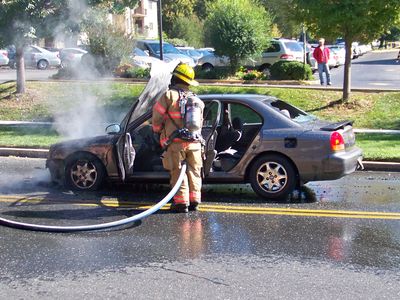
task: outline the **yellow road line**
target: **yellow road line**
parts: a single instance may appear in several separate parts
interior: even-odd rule
[[[232,205],[223,205],[201,204],[198,209],[203,212],[231,213],[242,214],[271,215],[284,215],[297,216],[320,217],[348,218],[371,219],[383,219],[400,220],[400,212],[388,212],[366,211],[339,210],[313,209],[302,209],[283,207],[279,208],[273,207],[260,207]],[[144,210],[149,208],[153,205],[150,203],[141,203],[129,201],[120,201],[112,199],[104,199],[99,202],[90,199],[87,203],[81,202],[71,203],[58,200],[53,200],[60,204],[71,204],[81,206],[96,207],[103,206],[117,208],[130,208],[140,210]],[[0,196],[0,202],[13,202],[17,201],[24,204],[33,203],[37,204],[44,200],[46,204],[51,204],[51,199],[42,198],[35,196],[31,197],[15,196],[10,195],[10,197],[6,196]],[[161,209],[165,210],[168,209],[170,205],[168,204]],[[85,201],[80,199],[79,201]]]

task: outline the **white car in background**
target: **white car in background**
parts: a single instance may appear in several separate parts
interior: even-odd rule
[[[336,62],[334,66],[335,67],[337,67],[345,64],[345,58],[346,52],[345,48],[337,45],[328,45],[327,47],[329,48],[331,52],[331,56],[336,56],[335,58]]]
[[[80,48],[64,48],[59,51],[59,55],[61,60],[61,63],[62,67],[68,67],[73,65],[77,65],[81,63],[82,56],[87,53],[89,53],[87,51]]]
[[[8,55],[8,51],[4,49],[0,49],[0,66],[3,66],[8,65],[9,61]]]
[[[303,62],[303,49],[301,45],[295,40],[285,39],[274,39],[270,41],[270,46],[262,53],[261,60],[259,60],[257,64],[260,71],[265,71],[269,69],[273,64],[279,61],[296,61]]]
[[[59,56],[59,52],[51,52],[45,49],[38,46],[32,46],[25,47],[24,56],[25,63],[27,66],[36,67],[42,70],[46,69],[50,67],[61,67],[61,61]]]
[[[183,63],[190,65],[191,67],[195,67],[196,65],[195,61],[190,57],[181,53],[178,49],[173,46],[172,44],[164,42],[162,46],[163,52],[163,59],[165,62],[169,62],[177,60]],[[149,56],[156,57],[154,58],[160,59],[160,45],[158,40],[137,40],[134,46],[144,51],[149,54]]]
[[[270,46],[262,53],[260,57],[253,59],[249,59],[241,64],[247,67],[254,67],[263,72],[268,72],[269,68],[275,63],[279,61],[303,61],[303,50],[301,46],[298,42],[294,40],[284,39],[274,39],[270,41]],[[199,64],[203,70],[210,70],[216,67],[223,66],[227,66],[229,63],[229,58],[225,56],[217,56],[214,53],[203,57],[199,60],[198,66]]]
[[[146,52],[138,48],[134,48],[132,55],[130,55],[130,62],[133,66],[138,67],[144,69],[151,68],[152,63],[156,61],[160,61],[159,59],[148,55]]]

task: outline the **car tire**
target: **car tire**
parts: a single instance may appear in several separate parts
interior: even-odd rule
[[[42,59],[43,60],[39,60],[37,64],[37,68],[41,70],[44,70],[48,68],[49,64],[47,61]]]
[[[271,200],[286,200],[289,195],[294,191],[297,183],[297,174],[295,169],[291,162],[286,158],[280,155],[274,154],[270,154],[259,157],[255,160],[250,169],[249,176],[249,180],[252,188],[260,197]]]
[[[209,63],[204,63],[206,64],[203,64],[201,68],[203,71],[208,72],[212,71],[214,68],[214,66],[213,65]]]
[[[66,186],[74,190],[81,191],[91,191],[98,190],[104,181],[106,176],[106,172],[104,166],[100,160],[93,155],[84,153],[79,153],[81,154],[74,155],[67,160],[65,170],[65,180]]]

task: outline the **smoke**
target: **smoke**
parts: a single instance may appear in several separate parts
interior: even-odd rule
[[[100,75],[97,71],[81,61],[81,63],[73,64],[68,71],[72,73],[75,78],[90,79],[96,87],[95,94],[89,83],[83,84],[66,85],[63,91],[63,99],[53,99],[49,105],[51,109],[54,119],[54,127],[61,136],[66,139],[73,139],[89,137],[104,134],[106,125],[110,123],[120,123],[120,112],[106,112],[102,97],[106,98],[111,95],[111,83],[99,83],[93,80],[98,80]],[[54,29],[53,34],[55,40],[62,41],[66,47],[76,47],[83,35],[78,31],[73,30],[75,24],[81,24],[86,13],[89,9],[86,0],[68,0],[68,14],[64,24],[61,24]],[[66,30],[67,26],[70,26],[70,31]]]
[[[48,171],[45,167],[42,159],[30,159],[10,157],[4,157],[2,160],[2,164],[0,168],[0,190],[2,194],[10,193],[27,194],[31,192],[37,193],[43,191],[43,192],[47,191],[47,188],[50,181],[50,175]],[[43,187],[43,189],[38,189],[39,185]]]
[[[105,125],[109,123],[109,120],[103,106],[100,105],[98,97],[92,94],[90,90],[79,84],[74,84],[74,90],[65,91],[63,102],[67,102],[65,107],[58,106],[57,99],[53,99],[57,101],[50,104],[53,110],[54,124],[53,126],[56,130],[63,138],[70,139],[82,138],[104,134]],[[101,86],[105,93],[108,91],[108,84]]]

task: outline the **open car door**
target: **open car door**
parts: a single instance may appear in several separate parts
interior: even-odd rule
[[[134,122],[151,110],[154,104],[168,88],[172,77],[172,73],[179,61],[174,61],[167,63],[159,61],[152,63],[150,74],[150,79],[139,97],[121,123],[121,135],[116,144],[118,155],[118,164],[122,181],[126,180],[126,177],[132,174],[135,157],[135,150],[132,143],[132,139],[127,128],[131,128]]]
[[[205,141],[205,153],[203,161],[203,177],[207,177],[212,167],[213,162],[217,154],[215,148],[217,136],[217,127],[220,121],[221,115],[222,105],[220,101],[214,100],[206,103],[205,102],[205,106],[203,116],[203,122],[202,135]]]

